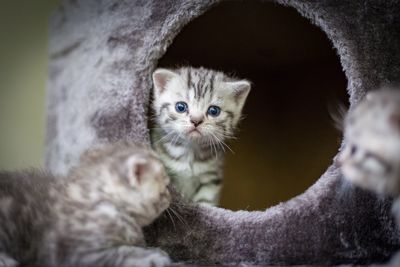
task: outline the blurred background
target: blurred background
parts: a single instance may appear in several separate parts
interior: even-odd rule
[[[0,32],[1,36],[0,49],[0,169],[10,169],[25,168],[31,166],[42,166],[44,149],[45,103],[45,87],[47,76],[47,38],[48,20],[51,10],[57,6],[59,0],[37,0],[33,1],[14,0],[10,1],[1,1],[0,10]]]
[[[228,144],[235,153],[227,152],[224,188],[222,196],[222,206],[233,210],[242,209],[252,210],[263,209],[302,193],[317,180],[330,164],[341,142],[341,133],[335,129],[329,111],[337,111],[339,105],[347,105],[346,80],[335,51],[324,33],[292,9],[273,4],[254,1],[239,2],[233,1],[220,4],[186,26],[174,41],[163,58],[159,61],[160,66],[168,67],[187,64],[218,69],[252,81],[253,87],[244,110],[245,117],[235,140]],[[0,169],[13,169],[43,165],[45,130],[45,93],[47,70],[47,26],[50,13],[58,4],[58,0],[40,0],[32,1],[15,0],[2,2],[0,10],[0,31],[2,38],[0,46]]]

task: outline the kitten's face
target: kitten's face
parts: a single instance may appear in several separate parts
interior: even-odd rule
[[[223,140],[228,137],[231,137],[241,115],[241,111],[250,89],[250,83],[244,80],[240,81],[230,81],[223,73],[204,69],[183,68],[175,71],[163,69],[156,70],[153,75],[154,89],[154,98],[153,107],[156,114],[158,126],[164,130],[171,140],[175,139],[176,141],[183,140],[200,143],[207,144],[213,141]]]
[[[345,134],[346,146],[340,155],[339,160],[344,177],[358,186],[380,193],[390,194],[396,196],[400,194],[400,91],[384,90],[369,93],[364,100],[355,107],[347,116],[345,120]]]
[[[101,186],[101,190],[104,195],[103,197],[110,200],[116,205],[121,207],[129,213],[145,215],[150,221],[155,218],[170,205],[170,195],[167,187],[170,181],[163,166],[154,153],[147,148],[126,143],[121,143],[92,150],[87,152],[83,160],[85,169],[89,170],[94,179]]]

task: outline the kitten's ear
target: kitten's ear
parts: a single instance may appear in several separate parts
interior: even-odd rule
[[[177,76],[177,74],[169,70],[160,68],[162,69],[157,69],[153,74],[152,76],[154,85],[154,88],[157,93],[160,92],[160,93],[164,91],[168,82],[169,81],[176,76]]]
[[[135,156],[131,156],[126,162],[126,167],[125,169],[127,172],[128,181],[131,186],[136,187],[140,186],[144,179],[145,173],[149,171],[150,165],[149,167],[149,162],[146,158]]]
[[[250,91],[251,87],[251,85],[249,81],[245,80],[239,80],[241,81],[231,82],[226,82],[227,85],[231,92],[232,91],[233,92],[233,96],[236,103],[240,106],[242,106],[244,103]]]

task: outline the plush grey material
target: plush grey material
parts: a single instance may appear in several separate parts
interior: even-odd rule
[[[219,2],[211,0],[70,0],[64,2],[61,8],[55,12],[51,22],[50,59],[50,74],[48,86],[48,128],[46,162],[48,167],[56,173],[64,173],[76,163],[81,152],[93,143],[127,138],[148,143],[147,113],[152,72],[155,68],[159,59],[183,26]],[[399,235],[390,216],[390,201],[359,190],[343,182],[334,163],[321,178],[302,195],[265,211],[253,212],[241,211],[237,212],[216,208],[190,206],[176,199],[175,209],[179,210],[183,223],[175,219],[175,225],[166,215],[146,230],[149,245],[162,247],[176,260],[223,264],[245,262],[260,264],[329,264],[381,262],[387,260],[393,252],[400,247]],[[381,84],[400,82],[400,3],[396,0],[279,0],[278,3],[293,7],[324,31],[336,49],[347,77],[351,104],[355,103],[369,90]]]

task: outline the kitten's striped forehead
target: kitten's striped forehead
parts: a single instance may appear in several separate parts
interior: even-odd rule
[[[194,99],[198,100],[205,97],[207,93],[212,96],[214,92],[215,88],[214,89],[216,78],[220,73],[212,70],[208,70],[203,68],[184,68],[180,70],[180,76],[185,80],[188,91],[193,90]]]

